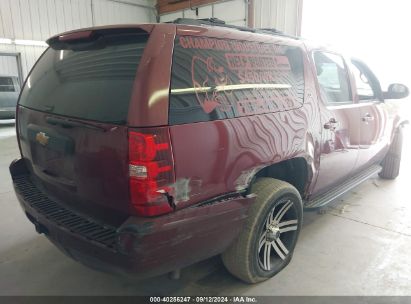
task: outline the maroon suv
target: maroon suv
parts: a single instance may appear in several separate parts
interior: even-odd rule
[[[382,92],[378,79],[361,60],[345,58],[334,51],[310,45],[301,40],[270,29],[260,30],[229,26],[215,20],[194,20],[180,19],[173,23],[102,27],[73,31],[48,39],[49,47],[38,61],[25,82],[17,108],[17,132],[21,158],[9,166],[16,193],[24,211],[39,233],[43,233],[57,246],[71,257],[93,267],[137,273],[148,276],[172,271],[221,253],[224,264],[232,274],[247,282],[258,282],[273,276],[290,262],[302,223],[303,209],[320,208],[377,172],[384,178],[395,178],[399,171],[403,120],[395,113],[393,104],[383,100],[406,97],[409,90],[402,84],[392,84],[387,92]]]

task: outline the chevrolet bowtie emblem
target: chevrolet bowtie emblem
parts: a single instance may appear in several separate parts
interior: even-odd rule
[[[46,146],[47,145],[49,140],[49,136],[48,136],[43,132],[39,132],[36,134],[36,138],[35,138],[37,142],[43,146]]]

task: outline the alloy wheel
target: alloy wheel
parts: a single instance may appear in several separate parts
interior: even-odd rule
[[[265,222],[259,239],[257,251],[259,265],[263,271],[270,271],[275,268],[275,266],[287,259],[295,245],[298,227],[298,218],[295,206],[292,200],[287,199],[278,202],[269,212]]]

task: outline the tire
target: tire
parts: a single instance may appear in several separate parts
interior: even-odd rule
[[[222,255],[222,259],[225,266],[231,274],[248,283],[256,283],[266,280],[281,271],[291,260],[302,224],[303,212],[302,203],[300,195],[296,188],[286,182],[270,178],[258,178],[251,188],[251,192],[257,195],[256,200],[250,208],[247,221],[243,230],[235,241]]]
[[[399,174],[401,158],[403,139],[403,131],[401,126],[396,131],[394,138],[390,146],[389,150],[382,163],[382,170],[379,174],[380,177],[384,179],[395,179]]]

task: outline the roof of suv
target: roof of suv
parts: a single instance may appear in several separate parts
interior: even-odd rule
[[[192,35],[197,36],[206,35],[209,37],[233,39],[263,42],[267,42],[280,41],[284,43],[296,45],[301,45],[302,43],[299,37],[287,35],[275,29],[255,29],[218,23],[206,22],[196,22],[202,20],[180,18],[172,23],[159,23],[137,24],[127,24],[103,26],[85,28],[64,32],[50,37],[47,41],[48,44],[54,40],[59,39],[70,40],[72,36],[74,39],[78,38],[78,34],[83,33],[90,33],[94,31],[97,31],[113,29],[139,29],[145,31],[143,32],[151,33],[155,27],[160,28],[167,32],[172,31],[179,35]]]
[[[150,34],[150,38],[140,62],[148,62],[150,56],[150,64],[139,65],[138,73],[146,77],[136,77],[127,120],[129,126],[143,126],[147,127],[169,124],[169,93],[173,51],[176,35],[183,36],[192,36],[247,41],[257,43],[264,43],[281,44],[289,46],[294,46],[305,49],[303,41],[280,34],[272,34],[266,30],[260,31],[246,30],[224,26],[204,24],[197,25],[168,23],[158,24],[131,24],[95,27],[76,30],[54,36],[46,41],[58,51],[59,45],[91,38],[94,32],[100,32],[104,35],[114,33],[131,33]],[[157,73],[150,73],[153,69]]]

